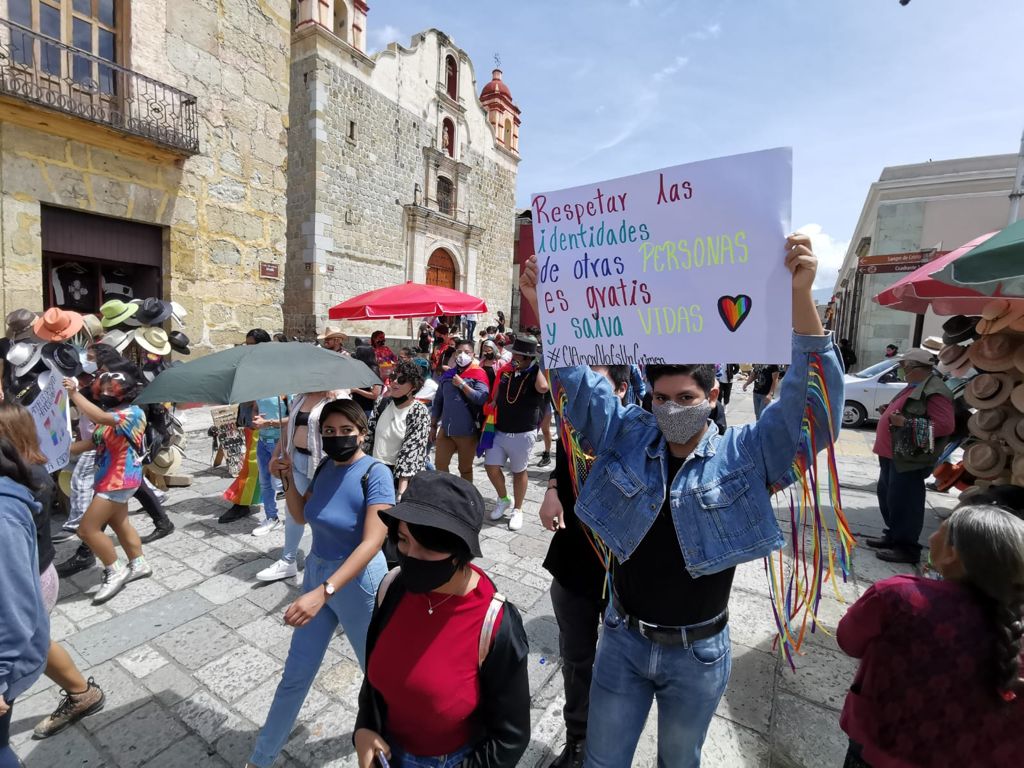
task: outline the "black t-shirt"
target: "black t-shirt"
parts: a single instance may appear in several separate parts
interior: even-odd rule
[[[605,576],[604,567],[591,542],[590,536],[575,514],[576,496],[573,489],[569,468],[569,460],[562,440],[557,440],[556,445],[555,468],[550,477],[557,481],[557,493],[563,509],[562,517],[565,527],[554,533],[543,566],[564,588],[582,597],[598,600],[602,599]]]
[[[653,525],[627,562],[615,564],[613,578],[616,594],[629,615],[647,622],[664,626],[683,626],[701,623],[712,619],[725,610],[728,604],[735,568],[730,568],[715,574],[694,579],[687,571],[670,511],[670,496],[666,491],[666,499]],[[668,454],[668,476],[673,479],[686,461]]]
[[[753,389],[754,393],[760,395],[767,395],[771,390],[773,382],[773,374],[781,373],[779,365],[764,365],[759,368],[754,382]]]
[[[501,432],[512,433],[530,432],[536,430],[540,421],[540,412],[546,395],[536,392],[536,382],[540,369],[535,365],[524,371],[508,369],[502,374],[496,398],[497,414],[496,429]]]

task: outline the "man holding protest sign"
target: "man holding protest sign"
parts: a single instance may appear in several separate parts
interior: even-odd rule
[[[824,331],[811,293],[817,262],[806,235],[791,235],[786,241],[784,266],[792,274],[792,365],[781,385],[778,401],[757,423],[728,429],[721,436],[708,419],[718,397],[713,364],[647,364],[647,376],[653,391],[652,414],[620,402],[605,378],[583,365],[551,371],[552,387],[563,396],[562,417],[595,448],[597,456],[577,499],[576,514],[603,540],[614,556],[612,592],[593,674],[585,763],[589,768],[629,767],[654,697],[658,702],[658,761],[660,766],[699,766],[703,740],[732,670],[727,610],[735,565],[763,557],[784,545],[768,489],[792,481],[791,466],[801,446],[804,411],[810,407],[818,446],[840,429],[843,369],[830,334]],[[536,307],[539,276],[536,255],[527,264],[520,283],[523,299]],[[811,367],[819,370],[832,394],[830,413],[819,399],[807,397]],[[557,322],[560,316],[549,311],[541,319]]]

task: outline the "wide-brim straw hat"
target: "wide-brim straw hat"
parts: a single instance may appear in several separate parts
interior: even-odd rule
[[[1011,394],[1011,403],[1020,412],[1024,413],[1024,383],[1016,385]]]
[[[939,359],[937,367],[940,372],[948,374],[952,373],[954,369],[960,368],[964,366],[970,366],[969,347],[961,345],[949,345],[942,348],[939,354]]]
[[[1017,413],[1013,413],[1003,423],[1000,430],[1000,435],[1014,454],[1024,454],[1024,415]]]
[[[974,442],[965,450],[963,462],[966,470],[977,478],[990,479],[997,477],[1005,471],[1008,454],[1004,445],[998,440]]]
[[[1017,456],[1013,459],[1011,476],[1012,484],[1020,486],[1024,486],[1024,454],[1022,454]]]
[[[972,365],[981,371],[992,372],[1008,371],[1014,368],[1014,354],[1016,346],[1016,338],[1009,334],[992,334],[982,337],[970,345],[969,352]]]
[[[997,318],[991,321],[989,333],[998,333],[1008,330],[1024,317],[1024,302],[1008,302],[1009,306],[1007,311]]]
[[[158,326],[151,326],[137,329],[134,334],[134,341],[143,349],[153,354],[164,356],[170,353],[172,348],[166,331],[162,328]]]
[[[316,337],[320,341],[324,341],[333,338],[340,338],[343,343],[348,340],[349,336],[342,331],[340,327],[329,325],[325,327],[324,332]]]
[[[1018,341],[1018,346],[1014,353],[1014,364],[1018,371],[1024,374],[1024,340]]]
[[[6,355],[6,360],[13,368],[15,377],[21,378],[31,371],[40,361],[42,354],[42,344],[29,341],[21,341],[12,345]]]
[[[1003,373],[981,373],[973,378],[968,384],[964,392],[964,398],[971,406],[981,409],[989,409],[998,407],[1009,400],[1013,389],[1014,381],[1010,375]]]
[[[170,475],[175,474],[180,470],[184,456],[180,447],[181,446],[171,443],[154,454],[149,465],[152,471],[160,475]]]
[[[135,330],[126,331],[119,329],[113,329],[105,332],[98,342],[110,346],[120,353],[124,351],[134,339],[135,335]]]
[[[104,329],[99,317],[92,314],[83,315],[83,327],[90,337],[94,341],[100,338],[104,333]]]
[[[997,436],[1010,415],[1009,405],[1004,405],[996,408],[979,410],[972,414],[968,421],[968,428],[971,434],[983,440],[991,439]]]

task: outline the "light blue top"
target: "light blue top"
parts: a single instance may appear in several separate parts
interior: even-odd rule
[[[274,420],[281,419],[287,415],[287,408],[284,401],[277,397],[261,398],[257,401],[257,410],[263,418]],[[265,427],[260,430],[259,439],[268,442],[276,442],[281,437],[281,431],[280,427]]]
[[[813,407],[817,426],[815,445],[819,451],[827,444],[827,418],[838,436],[843,406],[843,367],[831,335],[811,336],[793,334],[792,366],[781,382],[779,396],[756,423],[730,428],[721,437],[715,428],[708,429],[693,454],[668,487],[666,463],[667,444],[652,415],[636,405],[623,406],[604,377],[585,367],[562,368],[551,373],[565,390],[568,400],[564,415],[596,450],[596,459],[577,499],[576,514],[602,538],[620,561],[627,561],[653,524],[669,492],[672,517],[688,572],[696,578],[763,557],[784,545],[768,490],[769,486],[794,482],[790,470],[799,449],[806,452],[801,430],[806,405]],[[809,363],[814,356],[820,357],[830,398],[830,414],[820,399],[808,396]]]
[[[327,458],[313,480],[310,498],[306,501],[304,512],[312,531],[312,553],[325,560],[336,561],[347,557],[362,541],[367,507],[377,504],[395,505],[394,481],[390,469],[367,455],[350,465],[339,465]],[[362,481],[363,476],[367,476],[365,494]]]

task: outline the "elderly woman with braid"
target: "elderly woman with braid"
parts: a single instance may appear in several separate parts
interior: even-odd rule
[[[1024,628],[1024,509],[1007,505],[1012,494],[977,493],[958,507],[930,538],[930,563],[943,578],[935,580],[902,574],[874,584],[848,611],[838,626],[837,639],[843,651],[862,660],[845,702],[840,724],[851,740],[845,768],[904,768],[942,766],[981,766],[1003,768],[1020,766],[1024,749],[1024,692],[1022,642]]]

